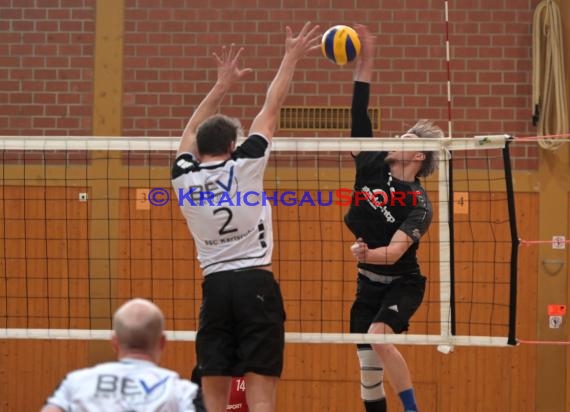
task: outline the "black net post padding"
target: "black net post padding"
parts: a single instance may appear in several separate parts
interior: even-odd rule
[[[455,257],[454,250],[455,252],[454,243],[454,198],[453,179],[453,152],[450,152],[450,154],[447,166],[448,170],[448,202],[449,224],[449,239],[450,277],[450,313],[451,335],[456,335],[456,315],[455,292]]]
[[[507,194],[507,200],[509,216],[509,224],[511,236],[510,280],[509,307],[508,345],[517,345],[516,334],[516,317],[517,295],[517,271],[519,239],[517,230],[515,202],[514,196],[512,172],[510,158],[509,145],[512,141],[512,137],[509,137],[503,150],[503,159],[505,175],[505,179]]]

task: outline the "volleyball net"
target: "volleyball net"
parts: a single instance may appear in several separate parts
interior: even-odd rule
[[[286,336],[287,342],[330,343],[384,342],[449,346],[462,345],[499,346],[516,344],[516,291],[517,235],[509,152],[510,136],[502,135],[469,138],[423,139],[276,138],[265,176],[265,195],[273,210],[274,245],[273,268],[281,286],[287,315]],[[126,300],[136,297],[152,299],[165,313],[170,340],[195,340],[200,303],[202,277],[192,239],[170,183],[170,168],[179,142],[178,138],[76,137],[1,137],[0,148],[0,338],[45,339],[108,339],[114,310]],[[355,238],[344,226],[343,217],[347,211],[354,180],[354,163],[350,152],[382,150],[440,151],[440,169],[423,183],[434,208],[432,225],[419,244],[418,260],[428,283],[423,303],[411,321],[410,332],[400,335],[374,336],[349,333],[349,318],[356,287],[356,265],[349,249]]]

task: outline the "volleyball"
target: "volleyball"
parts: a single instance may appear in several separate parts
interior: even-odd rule
[[[354,29],[345,25],[337,25],[328,29],[322,37],[321,48],[323,55],[334,62],[339,65],[344,65],[352,61],[359,55],[361,48],[361,44],[358,35]]]

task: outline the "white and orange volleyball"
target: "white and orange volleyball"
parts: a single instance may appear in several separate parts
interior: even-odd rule
[[[359,55],[361,48],[360,40],[356,31],[351,27],[344,25],[336,25],[327,30],[322,37],[321,48],[323,55],[338,65],[344,65],[352,61]]]

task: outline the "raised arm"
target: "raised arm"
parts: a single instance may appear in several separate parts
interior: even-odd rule
[[[257,133],[262,135],[271,140],[277,127],[277,121],[280,109],[288,93],[296,67],[298,61],[305,56],[308,52],[320,48],[319,42],[321,35],[316,33],[319,26],[310,27],[311,23],[307,22],[297,37],[293,37],[292,32],[290,27],[286,26],[286,49],[278,71],[268,89],[263,107],[252,123],[249,132],[250,134]]]
[[[186,152],[190,152],[197,156],[196,135],[197,128],[204,120],[217,113],[220,104],[231,86],[252,70],[248,68],[240,69],[238,66],[238,60],[243,48],[236,49],[233,43],[228,49],[224,46],[220,55],[213,53],[217,63],[217,80],[213,87],[201,102],[192,115],[187,124],[183,133],[178,150],[178,154]]]
[[[373,65],[375,54],[375,47],[376,37],[372,35],[366,26],[359,24],[355,24],[354,28],[358,35],[361,43],[361,51],[358,59],[357,60],[354,75],[354,80],[360,82],[371,83],[372,79]]]
[[[373,137],[372,124],[368,113],[368,109],[370,92],[370,84],[372,80],[373,64],[375,49],[375,37],[371,35],[367,27],[358,23],[355,28],[361,42],[361,50],[354,72],[354,86],[351,107],[351,137]],[[352,154],[357,155],[357,151]]]

